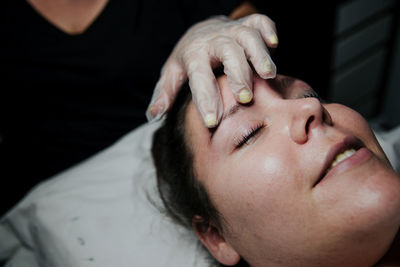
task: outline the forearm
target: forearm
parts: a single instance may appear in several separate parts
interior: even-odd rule
[[[251,3],[247,1],[244,1],[244,2],[233,10],[229,16],[229,18],[233,20],[244,17],[251,14],[258,13],[258,11],[256,7]]]

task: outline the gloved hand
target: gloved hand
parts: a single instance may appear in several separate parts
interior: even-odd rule
[[[252,80],[253,74],[247,59],[251,62],[259,76],[266,79],[276,77],[276,68],[269,54],[267,46],[276,47],[278,43],[274,22],[265,15],[253,14],[233,21],[224,16],[214,17],[194,25],[180,39],[161,70],[161,77],[157,83],[149,106],[145,116],[151,121],[160,118],[170,107],[183,83],[189,78],[189,85],[191,89],[194,103],[197,108],[207,127],[216,127],[222,115],[223,109],[219,89],[212,69],[216,67],[222,63],[230,86],[238,102],[247,103],[251,101],[253,96]]]

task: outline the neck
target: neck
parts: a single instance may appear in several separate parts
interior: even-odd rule
[[[374,267],[400,267],[400,232],[398,232],[395,237],[389,249],[383,257]]]

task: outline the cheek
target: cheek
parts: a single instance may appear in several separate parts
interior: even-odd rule
[[[350,131],[358,133],[359,136],[363,136],[370,131],[368,124],[364,118],[360,114],[353,110],[345,106],[338,104],[329,104],[325,106],[332,118],[334,125],[343,128],[350,130]]]
[[[388,161],[383,151],[370,127],[367,121],[357,112],[345,106],[338,104],[329,104],[324,106],[329,112],[336,127],[341,129],[344,131],[354,135],[361,139],[368,148],[376,155],[381,159],[388,163]]]
[[[290,154],[285,153],[288,149],[268,146],[268,149],[264,148],[262,143],[257,149],[245,151],[234,160],[227,163],[219,164],[219,169],[217,179],[207,185],[217,208],[224,216],[226,220],[239,229],[251,229],[253,233],[260,232],[258,228],[265,230],[266,225],[273,230],[275,226],[288,221],[288,216],[293,217],[295,212],[299,211],[298,206],[295,210],[293,207],[294,199],[299,199],[298,194],[297,186],[293,181],[300,180],[295,177],[296,173],[290,173],[294,168],[286,168],[294,163]],[[273,153],[269,153],[264,151],[276,151]],[[250,225],[253,227],[245,227]]]
[[[290,149],[280,142],[274,146],[272,141],[268,146],[261,144],[259,148],[265,147],[256,152],[251,150],[251,157],[243,155],[242,160],[218,165],[221,167],[215,180],[207,185],[211,197],[218,211],[223,215],[228,227],[228,238],[241,252],[256,251],[262,249],[261,253],[268,251],[273,255],[279,255],[284,251],[297,249],[303,245],[302,241],[307,240],[309,233],[313,231],[312,227],[309,223],[313,217],[310,198],[306,196],[298,181],[303,181],[302,173],[298,171],[296,159]],[[275,151],[272,155],[264,151]]]

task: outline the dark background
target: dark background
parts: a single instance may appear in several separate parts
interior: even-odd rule
[[[274,61],[277,66],[278,73],[294,76],[308,82],[322,97],[326,98],[328,94],[327,90],[328,86],[333,36],[334,22],[334,17],[336,5],[331,3],[331,1],[320,1],[319,4],[314,4],[304,1],[260,1],[254,0],[253,3],[262,13],[267,15],[275,22],[278,34],[279,42],[279,47],[272,51]]]
[[[359,112],[378,128],[391,129],[400,124],[400,110],[397,103],[400,103],[400,65],[399,0],[393,0],[377,1],[373,0],[311,1],[259,1],[255,0],[251,1],[260,11],[275,21],[279,39],[279,47],[272,52],[279,73],[298,77],[309,83],[326,101],[338,102],[351,107]]]

